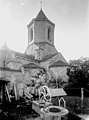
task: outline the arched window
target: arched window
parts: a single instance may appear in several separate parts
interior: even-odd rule
[[[31,27],[30,34],[30,41],[34,40],[33,39],[33,29]]]
[[[51,40],[51,28],[49,26],[48,31],[48,40]]]

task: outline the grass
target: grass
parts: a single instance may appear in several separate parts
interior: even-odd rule
[[[23,102],[16,103],[16,101],[11,102],[13,103],[7,103],[3,106],[1,106],[0,113],[0,120],[33,120],[38,117],[41,116],[39,115],[33,110],[32,111],[32,107],[31,104],[27,104]],[[69,114],[65,115],[67,116],[62,117],[62,120],[81,120],[81,118],[75,115],[77,111],[76,110],[78,106],[79,105],[80,105],[79,99],[78,98],[74,98],[72,97],[71,99],[67,97],[67,98],[64,99],[66,100],[67,104],[66,104],[69,111]],[[56,98],[57,99],[52,99],[52,102],[55,104],[53,105],[58,105],[58,99]],[[76,108],[76,105],[77,101],[79,104],[78,103]]]
[[[81,98],[76,96],[72,96],[70,97],[66,96],[65,98],[66,102],[66,106],[68,110],[72,113],[79,114],[89,114],[89,103],[88,105],[89,101],[89,98],[87,97],[84,98],[82,105],[81,104]]]
[[[76,96],[65,96],[64,98],[66,102],[66,107],[69,111],[71,114],[88,114],[89,116],[89,103],[88,105],[89,101],[89,98],[87,97],[88,98],[84,98],[82,107],[81,104],[81,98]],[[60,104],[58,102],[58,98],[57,97],[52,99],[52,103],[55,105],[56,105]]]

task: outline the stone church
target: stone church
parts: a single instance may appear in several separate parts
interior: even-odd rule
[[[27,25],[28,31],[28,45],[24,53],[17,52],[12,50],[5,44],[1,47],[0,52],[0,77],[4,77],[7,79],[11,81],[15,81],[19,84],[23,82],[23,83],[30,82],[30,79],[34,78],[35,75],[39,74],[40,71],[45,71],[49,78],[52,76],[53,76],[57,79],[59,77],[64,80],[67,80],[66,70],[68,66],[68,64],[66,60],[64,58],[61,53],[56,50],[54,43],[54,34],[55,24],[47,18],[42,9],[41,9],[36,17],[32,19],[30,23]]]

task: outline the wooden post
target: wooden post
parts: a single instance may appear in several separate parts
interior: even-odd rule
[[[15,98],[17,101],[17,92],[16,87],[16,83],[14,83],[14,86]]]
[[[56,83],[58,89],[58,83],[56,78]]]
[[[6,90],[9,101],[10,103],[11,101],[11,100],[8,89],[6,85],[5,86]]]
[[[81,114],[83,111],[83,105],[84,95],[84,91],[82,87],[81,90]]]

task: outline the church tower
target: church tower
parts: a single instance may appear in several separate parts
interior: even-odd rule
[[[54,45],[54,32],[55,24],[50,21],[45,15],[42,9],[41,9],[36,18],[31,21],[30,24],[28,24],[27,28],[28,26],[28,45],[31,45],[33,43],[37,43],[41,42],[42,43],[46,42],[52,45]]]
[[[47,18],[42,9],[41,9],[36,17],[37,18],[32,19],[32,21],[27,25],[28,31],[28,46],[25,52],[27,55],[31,55],[35,57],[34,58],[40,61],[44,60],[45,59],[49,58],[58,54],[58,52],[55,47],[54,44],[54,34],[55,24]]]

